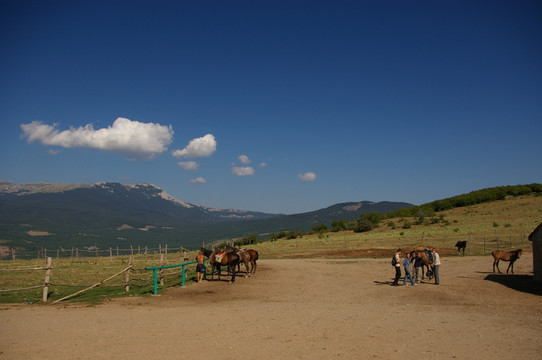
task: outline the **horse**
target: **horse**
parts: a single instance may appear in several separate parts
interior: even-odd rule
[[[455,247],[457,247],[458,255],[460,254],[460,250],[464,251],[463,252],[463,257],[465,254],[465,250],[467,245],[467,241],[466,240],[464,241],[457,241]]]
[[[203,251],[205,257],[210,258],[210,256],[213,252],[213,250],[205,249],[207,248],[203,247],[202,246],[201,251]]]
[[[522,249],[516,249],[518,250],[506,251],[499,250],[495,250],[491,253],[494,259],[493,266],[493,272],[495,272],[495,265],[499,273],[501,273],[498,265],[500,260],[509,261],[509,265],[507,269],[507,273],[511,269],[512,274],[514,273],[513,269],[514,263],[517,259],[519,259],[522,253]]]
[[[245,266],[246,271],[246,275],[245,278],[249,276],[250,272],[249,269],[249,265],[253,263],[252,260],[252,254],[247,251],[243,249],[238,249],[236,252],[240,259],[237,266],[238,272],[240,271],[240,266],[242,262]]]
[[[232,251],[224,251],[224,249],[214,249],[209,257],[209,261],[211,265],[212,271],[211,276],[211,280],[215,279],[214,278],[214,273],[215,269],[217,270],[218,278],[220,281],[221,271],[221,266],[228,266],[228,271],[232,273],[231,282],[235,282],[236,268],[240,260],[239,256],[236,252]]]
[[[424,248],[416,248],[410,252],[412,264],[414,264],[416,256],[420,257],[422,261],[422,280],[424,280],[426,274],[430,282],[433,276],[432,265],[432,255],[430,249]],[[424,273],[424,266],[426,270]]]
[[[257,260],[259,259],[259,255],[258,251],[251,249],[247,249],[246,252],[250,253],[251,257],[251,264],[252,264],[250,273],[251,272],[253,274],[255,273],[257,265]]]

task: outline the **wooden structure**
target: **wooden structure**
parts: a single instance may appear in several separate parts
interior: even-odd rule
[[[533,263],[534,281],[542,284],[542,224],[541,222],[529,236],[528,239],[532,242],[533,256]]]

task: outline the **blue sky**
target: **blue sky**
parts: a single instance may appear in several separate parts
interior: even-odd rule
[[[193,204],[287,214],[305,212],[348,201],[402,201],[419,204],[488,187],[542,182],[542,3],[536,1],[48,1],[0,1],[0,179],[16,183],[54,182],[75,183],[115,182],[155,184],[177,198]]]

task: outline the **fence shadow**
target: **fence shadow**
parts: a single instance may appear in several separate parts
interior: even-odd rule
[[[495,282],[515,290],[535,295],[542,296],[542,284],[534,282],[534,277],[531,275],[520,275],[489,274],[484,279]]]

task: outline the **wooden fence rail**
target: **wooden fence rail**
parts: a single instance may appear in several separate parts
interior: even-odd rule
[[[154,293],[157,294],[158,270],[160,275],[160,284],[164,286],[164,277],[171,276],[181,275],[181,284],[185,287],[186,279],[186,266],[196,263],[196,261],[192,261],[171,265],[165,265],[165,260],[163,255],[160,259],[160,266],[139,269],[133,268],[133,257],[131,256],[127,267],[113,275],[91,285],[64,284],[51,282],[51,271],[53,268],[53,259],[47,256],[47,266],[43,267],[8,269],[0,269],[0,272],[40,271],[45,270],[45,279],[43,284],[34,286],[29,286],[22,288],[0,290],[0,293],[28,290],[43,288],[42,295],[42,301],[47,303],[49,292],[49,288],[54,286],[71,287],[85,287],[85,289],[80,290],[52,302],[54,304],[64,301],[86,292],[96,287],[117,287],[124,286],[127,293],[131,286],[141,287],[142,286],[147,286],[154,282]],[[125,280],[123,285],[105,285],[106,282],[125,273]],[[148,272],[148,270],[153,270],[153,277],[148,277],[138,278],[131,275],[133,274],[143,274]],[[177,267],[181,267],[183,271],[177,272],[169,272],[167,273],[163,270]],[[133,283],[138,281],[143,281],[144,285]]]
[[[44,285],[39,285],[28,287],[23,288],[11,289],[0,290],[0,292],[8,292],[28,290],[38,288],[43,288],[42,295],[42,300],[45,302],[47,298],[50,275],[52,267],[52,257],[47,257],[47,263],[46,267],[29,268],[15,269],[0,269],[0,271],[8,272],[13,271],[29,271],[44,270],[46,271],[45,276]]]
[[[110,257],[112,261],[114,256],[125,256],[163,254],[166,256],[171,253],[171,249],[167,244],[164,246],[160,245],[156,248],[145,247],[137,246],[137,249],[132,246],[128,248],[111,247],[104,249],[100,249],[93,247],[81,249],[77,248],[65,249],[51,249],[43,248],[33,251],[19,251],[14,248],[10,248],[5,250],[0,251],[0,260],[33,259],[31,258],[44,259],[48,257],[61,258],[77,258],[100,257]],[[186,258],[186,253],[191,251],[181,246],[175,251],[179,253],[181,258]]]

